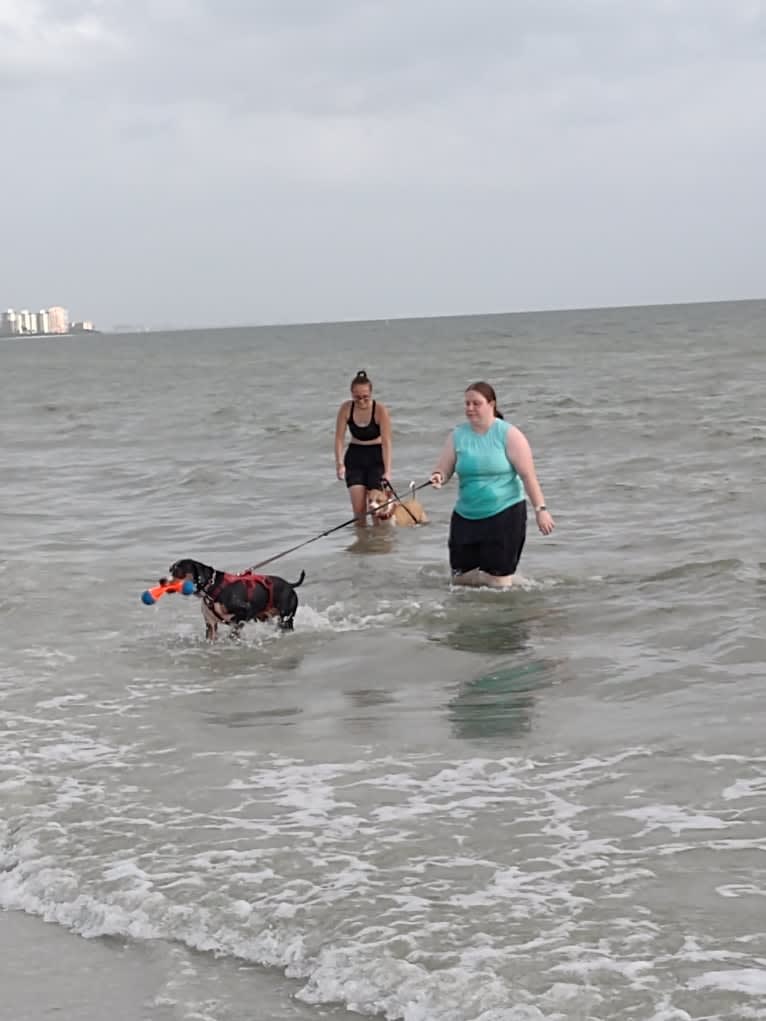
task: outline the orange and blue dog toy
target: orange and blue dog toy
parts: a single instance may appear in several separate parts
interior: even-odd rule
[[[182,580],[165,581],[161,582],[158,586],[145,590],[141,595],[142,602],[146,605],[152,605],[165,594],[179,592],[187,596],[193,594],[195,587],[193,582],[189,579]]]

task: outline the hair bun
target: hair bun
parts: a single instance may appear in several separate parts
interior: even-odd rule
[[[356,374],[354,382],[367,382],[368,380],[367,374],[365,370],[359,370]]]

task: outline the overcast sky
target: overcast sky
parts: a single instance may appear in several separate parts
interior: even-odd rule
[[[471,313],[766,296],[766,0],[0,0],[0,308],[60,305],[108,330],[117,324],[218,325]]]

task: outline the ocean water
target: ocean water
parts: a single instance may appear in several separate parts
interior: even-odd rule
[[[699,305],[3,342],[0,726],[0,918],[16,972],[14,1007],[0,1018],[39,1018],[40,983],[57,981],[59,1015],[73,1021],[116,1019],[246,1021],[377,1016],[408,1021],[703,1021],[766,1018],[766,735],[764,706],[766,301]],[[420,493],[432,522],[418,529],[331,529],[350,517],[345,487],[334,479],[334,414],[358,368],[366,368],[393,417],[396,489],[426,480],[449,427],[462,419],[462,389],[479,377],[495,385],[504,414],[527,432],[557,529],[546,539],[530,527],[517,590],[504,593],[450,589],[445,540],[455,487]],[[306,569],[294,634],[249,624],[242,641],[206,644],[197,600],[173,594],[148,609],[138,596],[182,556],[236,571],[302,543],[269,568],[291,579]]]

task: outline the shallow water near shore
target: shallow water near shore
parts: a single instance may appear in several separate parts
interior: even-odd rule
[[[6,958],[0,1019],[38,1018],[42,1002],[74,1021],[172,1018],[236,1021],[382,1016],[409,1021],[576,1021],[766,1018],[766,747],[763,705],[766,581],[762,548],[766,302],[63,339],[0,343],[6,398],[0,606],[4,627],[0,680],[0,904]],[[294,634],[249,625],[241,642],[206,643],[197,600],[173,594],[146,608],[138,597],[180,556],[239,571],[348,519],[348,496],[333,474],[333,419],[354,372],[364,366],[393,416],[395,486],[426,480],[449,427],[461,419],[463,387],[482,376],[496,386],[505,415],[529,436],[557,531],[545,540],[530,526],[518,584],[510,593],[450,588],[445,539],[455,488],[418,493],[432,521],[418,529],[339,529],[270,566],[290,580],[306,569]]]

